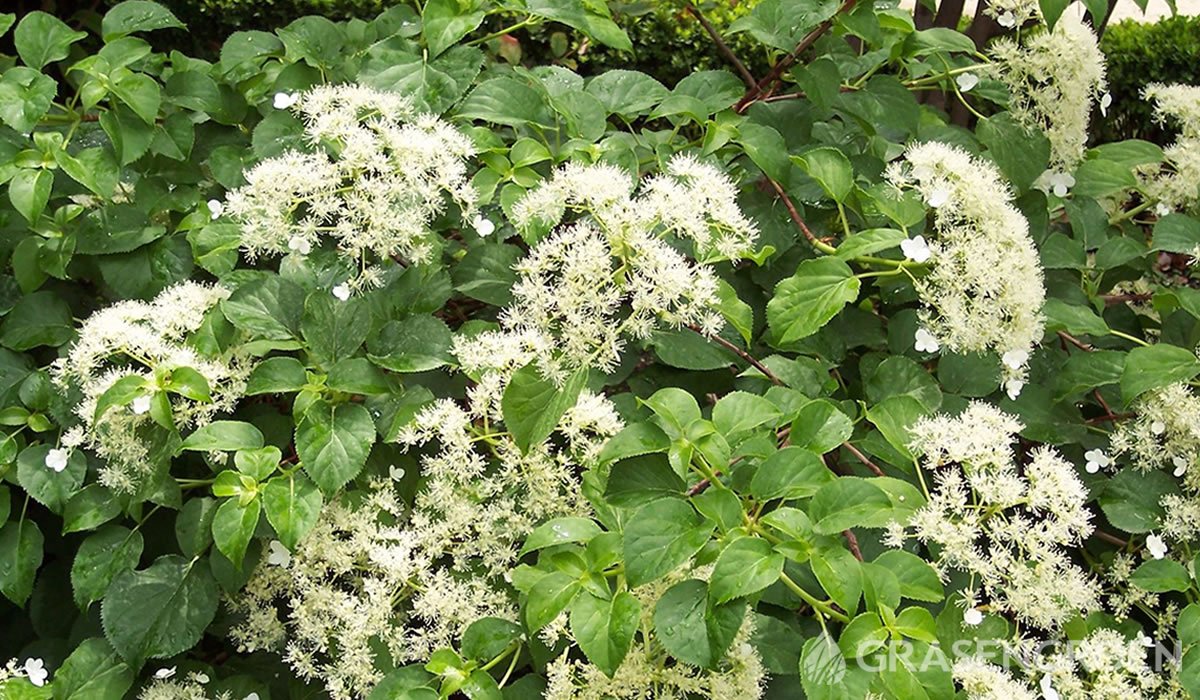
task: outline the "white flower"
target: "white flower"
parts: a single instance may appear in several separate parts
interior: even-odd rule
[[[1141,637],[1141,645],[1148,648],[1152,648],[1157,645],[1153,638],[1148,635],[1144,634]]]
[[[976,626],[982,623],[983,617],[983,613],[976,608],[970,608],[965,611],[963,617],[963,624],[970,626]]]
[[[291,559],[291,553],[282,543],[277,540],[272,540],[269,544],[269,553],[267,559],[268,564],[285,568],[289,566]]]
[[[306,255],[310,253],[312,248],[311,243],[308,239],[301,236],[293,236],[288,242],[288,246],[289,250],[296,252],[302,255]]]
[[[245,696],[244,700],[260,700],[260,697],[257,692],[252,692]]]
[[[1155,205],[1155,212],[1157,216],[1161,218],[1173,213],[1173,208],[1169,205],[1163,202],[1160,202]]]
[[[495,224],[489,219],[481,215],[476,215],[471,223],[473,227],[481,237],[489,237],[495,230]]]
[[[279,92],[274,95],[273,104],[274,108],[279,109],[287,109],[296,104],[300,97],[299,93],[293,92],[291,93]]]
[[[1155,420],[1151,422],[1150,427],[1151,432],[1155,435],[1162,435],[1166,431],[1166,427],[1165,423],[1160,420]]]
[[[997,23],[1001,26],[1007,28],[1011,28],[1015,26],[1017,22],[1015,16],[1010,12],[1003,12],[997,19]]]
[[[202,672],[197,672],[192,674],[192,678],[197,682],[201,684],[207,684],[211,679],[206,673]]]
[[[940,349],[940,344],[935,336],[925,328],[918,328],[915,334],[915,340],[914,349],[918,352],[926,352],[931,353],[936,352]]]
[[[351,295],[351,291],[348,285],[344,284],[339,284],[331,290],[333,296],[342,301],[347,301]]]
[[[978,75],[974,73],[968,72],[957,75],[956,82],[961,92],[965,92],[969,91],[977,85],[979,81]]]
[[[171,679],[176,673],[176,667],[173,666],[168,668],[161,668],[154,672],[154,678],[161,680]]]
[[[1100,469],[1110,467],[1113,460],[1102,450],[1098,448],[1087,451],[1084,455],[1086,462],[1085,470],[1089,473],[1096,474]]]
[[[1029,351],[1022,349],[1006,351],[1002,356],[1002,363],[1009,368],[1015,370],[1019,370],[1028,362],[1029,356]]]
[[[150,411],[152,399],[150,395],[143,395],[135,398],[132,402],[130,407],[132,412],[137,415],[141,415]]]
[[[1047,171],[1038,179],[1043,183],[1042,187],[1054,193],[1054,195],[1061,198],[1067,195],[1076,182],[1074,177],[1070,173],[1055,171]]]
[[[1052,676],[1048,673],[1043,675],[1040,681],[1040,686],[1044,700],[1060,700],[1060,695],[1054,688],[1052,684]]]
[[[68,465],[71,450],[67,448],[52,448],[47,454],[45,458],[45,466],[50,469],[56,472],[62,472]]]
[[[1025,382],[1019,379],[1011,379],[1005,382],[1005,389],[1008,396],[1011,400],[1016,400],[1022,392]]]
[[[951,192],[946,186],[937,186],[929,192],[925,200],[927,205],[933,208],[938,208],[946,204],[950,197]]]
[[[900,247],[906,258],[918,263],[924,263],[930,259],[932,252],[929,247],[923,236],[918,235],[913,238],[907,239],[901,242]]]
[[[396,465],[389,465],[389,475],[393,480],[398,481],[402,480],[404,477],[406,472],[404,468],[395,466]]]
[[[1181,477],[1187,471],[1188,461],[1184,458],[1175,455],[1172,459],[1175,468],[1173,471],[1174,477]]]
[[[224,211],[224,204],[219,200],[215,199],[211,199],[206,203],[210,213],[211,219],[215,220],[221,216]]]
[[[1164,559],[1169,550],[1166,544],[1160,536],[1153,533],[1147,536],[1145,546],[1154,559]]]
[[[1113,100],[1112,96],[1109,92],[1105,92],[1100,99],[1099,105],[1102,116],[1107,116],[1108,110],[1111,105]]]
[[[49,674],[44,665],[44,661],[40,658],[28,658],[23,665],[23,671],[33,685],[37,687],[44,686],[48,678]]]

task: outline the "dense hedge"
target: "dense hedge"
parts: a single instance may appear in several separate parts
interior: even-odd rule
[[[1200,17],[1174,16],[1152,24],[1128,20],[1108,26],[1100,46],[1107,56],[1109,90],[1113,98],[1113,107],[1108,119],[1097,122],[1094,128],[1096,140],[1100,142],[1128,138],[1146,139],[1164,145],[1173,138],[1173,130],[1153,120],[1153,105],[1142,97],[1142,91],[1150,82],[1173,82],[1194,83],[1200,80]]]

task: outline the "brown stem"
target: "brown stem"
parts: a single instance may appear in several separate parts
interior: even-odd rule
[[[856,536],[851,529],[845,529],[842,533],[847,542],[848,547],[853,556],[859,561],[864,561]]]
[[[795,205],[780,184],[772,179],[768,178],[769,182],[777,194],[782,200],[792,220],[800,229],[806,238],[812,245],[816,246],[821,242],[810,230],[800,215]]]
[[[1062,340],[1086,352],[1091,352],[1095,350],[1091,345],[1084,343],[1070,334],[1060,330],[1058,334]]]
[[[698,326],[691,324],[686,327],[695,332],[715,342],[734,353],[759,371],[765,376],[774,384],[782,387],[785,383],[768,368],[762,363],[754,357],[734,344],[718,336],[706,336]]]
[[[721,54],[735,69],[749,89],[755,89],[756,83],[753,76],[744,64],[723,40],[715,28],[693,4],[689,3],[686,10],[695,17],[712,40]]]
[[[1100,297],[1105,300],[1106,305],[1110,306],[1126,302],[1142,302],[1150,300],[1153,296],[1153,293],[1125,293],[1127,294],[1103,295]]]
[[[1093,533],[1096,538],[1115,545],[1122,548],[1128,547],[1128,542],[1097,528]]]
[[[771,87],[781,78],[784,72],[794,65],[798,58],[832,27],[835,17],[854,8],[857,0],[845,0],[833,16],[824,21],[805,35],[791,52],[779,60],[765,77],[747,91],[734,107],[735,112],[742,113],[755,101],[766,94]]]
[[[841,444],[846,449],[852,454],[874,474],[877,476],[885,476],[881,468],[870,460],[867,456],[848,441]]]

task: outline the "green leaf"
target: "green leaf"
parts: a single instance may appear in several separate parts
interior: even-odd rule
[[[784,556],[774,551],[769,542],[758,537],[740,537],[729,544],[718,557],[709,582],[710,592],[717,604],[758,592],[778,581],[783,570]]]
[[[213,542],[212,531],[212,523],[218,503],[218,499],[206,497],[190,498],[180,510],[175,522],[175,535],[181,551],[185,556],[194,557],[203,554]],[[213,486],[214,491],[220,491],[226,475],[237,477],[232,471],[224,471],[219,474]]]
[[[809,564],[815,577],[833,601],[852,616],[856,611],[863,589],[863,565],[845,548],[838,546],[813,552]]]
[[[70,308],[60,295],[47,291],[38,291],[20,298],[0,324],[0,344],[19,352],[42,346],[61,346],[75,335],[73,315]]]
[[[313,358],[325,367],[330,367],[342,359],[352,356],[366,339],[370,329],[370,314],[364,303],[357,299],[342,301],[330,294],[319,290],[309,296],[305,303],[301,324],[301,331]]]
[[[197,560],[188,560],[175,554],[159,557],[148,569],[137,571],[123,571],[115,577],[102,603],[101,616],[106,637],[125,660],[137,667],[147,658],[168,658],[191,648],[198,642],[217,611],[219,595],[216,583],[206,566],[196,566]]]
[[[387,53],[387,61],[380,61],[377,72],[371,72],[373,67],[370,59],[359,76],[359,81],[377,88],[400,93],[410,97],[416,110],[440,115],[461,99],[479,73],[483,55],[477,48],[466,46],[456,46],[435,58],[425,55]]]
[[[551,622],[570,604],[580,589],[581,584],[579,580],[560,571],[553,571],[546,574],[535,583],[528,593],[524,608],[524,618],[528,629],[535,632]]]
[[[282,393],[298,391],[304,387],[307,382],[307,375],[304,365],[294,357],[271,357],[256,365],[248,378],[246,392],[248,396],[273,393]]]
[[[1031,130],[1014,120],[1008,111],[979,121],[978,132],[979,140],[988,147],[987,153],[1019,192],[1027,191],[1046,169],[1050,154],[1049,140],[1039,131]],[[957,31],[953,34],[962,37]]]
[[[114,6],[102,18],[101,33],[104,41],[108,42],[131,33],[169,28],[184,28],[184,24],[178,20],[172,12],[160,4],[146,0],[126,0]]]
[[[485,663],[499,655],[513,642],[520,639],[523,633],[521,627],[508,620],[494,617],[485,617],[472,622],[462,634],[461,651],[466,658]]]
[[[849,161],[841,151],[828,147],[821,147],[806,152],[799,156],[793,156],[792,160],[817,182],[829,197],[838,203],[842,203],[853,188],[854,171]]]
[[[1120,382],[1122,397],[1127,405],[1140,395],[1150,390],[1178,382],[1185,382],[1200,373],[1200,362],[1190,350],[1172,345],[1162,343],[1151,346],[1135,348],[1128,353]]]
[[[1059,19],[1072,0],[1039,0],[1039,7],[1045,20],[1048,29],[1053,30]]]
[[[92,529],[116,517],[121,511],[121,503],[108,489],[94,482],[79,491],[66,503],[63,514],[63,534]]]
[[[347,41],[347,36],[341,26],[322,16],[312,15],[300,17],[276,32],[284,44],[286,55],[293,62],[302,61],[316,68],[330,68],[336,65],[344,58]]]
[[[469,297],[500,307],[508,305],[512,301],[511,288],[518,278],[513,267],[524,254],[520,248],[506,244],[486,243],[469,249],[467,253],[451,272],[456,290]]]
[[[1076,183],[1073,193],[1078,196],[1099,198],[1123,192],[1136,186],[1136,181],[1131,167],[1110,161],[1099,159],[1091,159],[1083,162],[1075,172]]]
[[[782,414],[775,404],[763,397],[743,391],[735,391],[722,397],[713,408],[712,419],[718,431],[727,437],[756,428],[765,424],[773,424]]]
[[[529,552],[560,544],[573,543],[585,543],[602,532],[601,528],[593,521],[587,518],[579,517],[560,517],[541,524],[528,535],[520,552],[520,557]]]
[[[689,578],[670,587],[656,603],[653,619],[657,639],[674,658],[697,667],[713,668],[721,661],[743,623],[746,607],[744,602],[736,601],[720,605],[714,603],[705,582]]]
[[[30,520],[10,521],[0,528],[0,592],[18,606],[23,606],[33,590],[34,580],[38,569],[42,563],[44,538],[38,526]]]
[[[77,449],[71,451],[66,468],[58,473],[46,465],[46,458],[52,447],[47,444],[35,444],[22,451],[17,460],[17,481],[33,499],[55,512],[59,513],[72,496],[81,489],[86,473],[86,458],[82,451]]]
[[[13,38],[17,52],[26,66],[39,70],[51,62],[62,60],[68,56],[70,45],[86,37],[88,33],[73,30],[56,17],[41,11],[35,11],[25,15],[17,26]]]
[[[850,659],[865,657],[884,646],[889,636],[888,630],[884,628],[878,614],[871,612],[867,612],[859,615],[849,622],[843,629],[838,641],[839,648],[843,656]]]
[[[93,418],[93,423],[99,423],[109,409],[123,407],[130,404],[137,398],[152,391],[152,387],[148,379],[139,374],[129,374],[113,382],[100,396],[97,400]]]
[[[892,572],[899,581],[901,595],[911,599],[936,603],[944,599],[944,587],[935,569],[926,561],[914,554],[903,550],[889,550],[878,556],[873,562]]]
[[[620,51],[631,51],[633,47],[628,35],[611,19],[607,5],[589,0],[525,0],[524,4],[525,10],[531,14],[555,21],[577,29],[600,43],[614,48]]]
[[[815,333],[841,311],[844,305],[854,301],[859,294],[860,282],[846,263],[836,258],[826,257],[813,260],[806,260],[799,265],[794,275],[782,281],[776,286],[774,295],[767,305],[767,321],[779,345],[785,345],[809,336]]]
[[[623,548],[627,580],[631,586],[639,586],[661,578],[687,561],[707,543],[714,527],[713,523],[702,518],[688,503],[673,499],[661,499],[648,504],[636,512],[626,525],[623,535]]]
[[[114,577],[123,571],[134,569],[139,562],[143,549],[143,537],[139,531],[132,531],[120,525],[108,525],[87,537],[80,545],[71,567],[70,578],[76,605],[82,610],[103,597]]]
[[[274,275],[238,287],[222,304],[222,310],[227,319],[237,327],[260,338],[278,340],[298,338],[301,318],[304,307],[305,295],[303,289],[293,282],[278,276]]]
[[[507,126],[520,127],[530,123],[552,128],[555,121],[543,95],[528,84],[515,78],[505,76],[490,79],[478,85],[459,106],[457,112],[458,116],[468,119],[477,119]]]
[[[212,403],[211,390],[206,377],[191,367],[182,366],[172,369],[165,379],[164,388],[170,392],[200,403]]]
[[[430,315],[415,315],[388,322],[368,344],[368,356],[372,362],[391,371],[409,373],[429,371],[452,363],[454,359],[450,352],[453,334],[443,321]]]
[[[48,202],[53,181],[53,176],[50,171],[39,169],[24,169],[17,172],[11,179],[9,183],[9,198],[13,206],[29,223],[33,223],[40,217]]]
[[[886,492],[866,479],[858,477],[840,477],[820,488],[814,496],[808,510],[815,531],[820,534],[835,534],[855,526],[880,527],[892,518],[892,503]]]
[[[161,89],[157,82],[149,76],[122,68],[115,70],[111,76],[111,90],[114,95],[148,125],[153,125],[158,115],[161,101]]]
[[[792,424],[788,439],[791,444],[811,451],[816,454],[823,454],[834,449],[849,439],[853,431],[852,421],[832,402],[822,398],[805,404]]]
[[[612,505],[624,508],[639,507],[664,497],[682,497],[686,488],[686,484],[671,467],[666,454],[657,453],[637,455],[616,462],[611,468],[605,493],[605,500]]]
[[[422,13],[422,33],[431,56],[435,57],[442,53],[478,27],[486,15],[475,2],[460,2],[460,0],[429,0],[425,4]]]
[[[542,444],[551,434],[565,412],[574,405],[586,382],[586,372],[576,372],[560,389],[552,381],[543,378],[536,364],[532,363],[514,372],[500,402],[505,424],[518,448],[527,453],[531,447]]]
[[[1114,475],[1097,498],[1098,503],[1105,515],[1114,526],[1132,534],[1146,533],[1159,528],[1164,513],[1161,503],[1162,496],[1177,491],[1176,482],[1171,476],[1161,471],[1142,471],[1126,467]]]
[[[854,233],[842,241],[838,246],[834,254],[838,259],[851,260],[859,256],[869,255],[896,247],[908,237],[904,231],[890,228],[875,228]]]
[[[1073,353],[1060,368],[1055,379],[1055,400],[1064,400],[1100,387],[1118,383],[1122,375],[1127,353],[1117,351],[1099,350],[1091,352]]]
[[[609,677],[613,677],[629,650],[640,623],[641,605],[637,598],[624,590],[613,595],[611,600],[597,597],[586,591],[576,597],[570,611],[570,628],[580,648],[591,662]]]
[[[323,500],[320,492],[312,482],[302,474],[285,474],[273,478],[267,482],[262,492],[262,500],[267,519],[275,530],[280,542],[290,550],[294,549],[302,538],[309,532],[316,523],[320,514]]]
[[[1042,310],[1046,318],[1046,331],[1053,331],[1063,330],[1069,334],[1077,336],[1086,335],[1105,336],[1111,331],[1105,322],[1091,309],[1085,306],[1071,304],[1056,298],[1051,298],[1046,300]]]
[[[1153,234],[1151,250],[1187,254],[1200,246],[1200,220],[1182,214],[1172,213],[1157,220],[1153,228]]]
[[[637,71],[615,69],[602,72],[588,81],[586,88],[587,93],[597,98],[609,114],[615,114],[628,121],[648,113],[667,96],[669,91],[659,81],[648,75]]]
[[[798,446],[789,446],[779,450],[760,463],[752,478],[750,492],[759,500],[783,499],[787,500],[810,497],[817,492],[820,487],[836,479],[816,453]]]
[[[219,551],[240,570],[246,550],[257,526],[262,507],[259,499],[255,498],[243,507],[237,498],[229,498],[222,503],[215,512],[212,522],[213,539]]]
[[[1144,562],[1130,575],[1130,582],[1147,591],[1158,593],[1177,591],[1183,592],[1189,590],[1191,584],[1187,569],[1182,564],[1170,559],[1152,559]]]
[[[58,85],[52,78],[30,68],[18,66],[4,71],[0,81],[0,120],[20,133],[27,134],[31,132],[48,111],[57,93]]]
[[[361,471],[376,437],[375,427],[368,410],[360,404],[345,404],[333,405],[321,402],[308,408],[296,429],[295,444],[306,474],[326,493],[333,493],[350,481]]]
[[[54,700],[120,700],[133,685],[135,673],[117,654],[110,644],[102,638],[90,638],[81,642],[54,674]]]
[[[239,421],[215,421],[193,431],[182,443],[181,450],[204,451],[232,451],[261,448],[264,444],[264,439],[260,430],[252,424]]]

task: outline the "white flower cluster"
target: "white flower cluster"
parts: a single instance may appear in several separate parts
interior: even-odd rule
[[[1043,689],[1050,687],[1060,700],[1124,700],[1128,698],[1151,698],[1164,684],[1163,679],[1146,664],[1147,648],[1141,639],[1128,639],[1114,629],[1100,628],[1076,644],[1072,644],[1064,652],[1051,655],[1039,664],[1043,673],[1040,683]]]
[[[958,148],[938,142],[928,142],[909,147],[903,161],[893,162],[886,174],[895,187],[914,187],[934,209],[933,239],[929,241],[929,273],[917,280],[916,289],[926,307],[921,315],[924,348],[934,350],[943,345],[956,352],[993,352],[1003,357],[1006,387],[1011,395],[1019,394],[1027,375],[1026,364],[1030,354],[1043,335],[1044,325],[1041,309],[1045,296],[1042,269],[1025,217],[1012,205],[1010,190],[995,166]]]
[[[675,327],[694,325],[706,333],[715,333],[724,325],[717,308],[718,279],[707,264],[691,262],[667,238],[691,241],[699,260],[738,260],[752,251],[757,229],[738,209],[734,184],[721,172],[686,155],[672,159],[666,173],[647,179],[637,194],[628,173],[614,166],[568,164],[513,206],[514,222],[520,228],[557,225],[569,211],[586,215],[551,232],[516,266],[521,275],[513,290],[514,301],[501,316],[502,329],[458,340],[454,351],[465,371],[474,376],[516,368],[535,360],[544,375],[560,382],[581,366],[609,371],[618,363],[627,338],[646,339],[660,325]]]
[[[1039,20],[1041,16],[1040,6],[1037,0],[992,0],[984,7],[984,12],[996,20],[998,24],[1007,29],[1020,27],[1033,20]]]
[[[1084,156],[1091,110],[1106,88],[1105,61],[1094,32],[1076,13],[1063,13],[1052,31],[1043,28],[1029,33],[1023,43],[1007,36],[998,40],[988,49],[994,61],[989,71],[991,76],[1005,84],[1010,92],[1009,108],[1013,116],[1028,127],[1045,132],[1050,144],[1050,174],[1069,175]]]
[[[306,134],[314,149],[310,152],[289,151],[260,163],[245,174],[247,184],[229,194],[223,210],[241,224],[241,245],[249,256],[309,252],[325,235],[335,240],[340,252],[360,273],[351,283],[356,290],[379,282],[380,262],[396,256],[419,263],[430,260],[437,246],[430,222],[445,210],[448,198],[454,200],[467,216],[473,211],[476,194],[468,179],[466,159],[476,150],[469,138],[436,116],[415,113],[406,97],[357,85],[323,85],[301,94],[293,107],[305,122]]]
[[[1109,441],[1115,455],[1130,457],[1133,468],[1145,471],[1168,468],[1192,491],[1200,491],[1200,470],[1192,468],[1200,458],[1200,399],[1185,383],[1175,383],[1148,392],[1137,399],[1133,407],[1134,418],[1120,422]]]
[[[1178,137],[1164,152],[1166,163],[1171,167],[1166,170],[1160,167],[1151,168],[1145,175],[1143,189],[1148,195],[1158,200],[1158,211],[1160,215],[1174,211],[1194,211],[1200,208],[1200,86],[1151,84],[1144,91],[1144,98],[1155,101],[1155,114],[1160,120],[1177,124],[1180,130]]]
[[[919,460],[918,467],[936,472],[936,489],[908,523],[895,524],[889,538],[892,544],[902,543],[910,527],[919,542],[935,545],[935,565],[945,576],[951,568],[967,572],[996,612],[1011,614],[1023,623],[1053,631],[1076,614],[1098,609],[1099,586],[1069,557],[1067,548],[1077,544],[1092,531],[1091,516],[1085,505],[1089,497],[1073,466],[1048,447],[1035,448],[1023,470],[1019,470],[1011,447],[1021,426],[1016,419],[985,403],[973,402],[957,417],[938,415],[920,420],[913,427],[910,448]]]
[[[125,300],[92,314],[79,328],[77,342],[52,366],[52,378],[63,389],[82,394],[73,410],[81,423],[64,434],[62,443],[65,450],[81,447],[91,448],[106,462],[99,475],[102,484],[124,494],[134,492],[153,471],[152,451],[159,445],[147,439],[144,430],[152,426],[151,397],[160,380],[179,368],[195,369],[208,383],[211,401],[202,401],[172,393],[166,394],[174,424],[181,428],[203,426],[217,414],[231,410],[244,391],[246,379],[253,366],[249,358],[233,349],[217,355],[206,354],[187,342],[190,334],[200,328],[210,310],[230,294],[222,287],[186,281],[165,289],[153,301]],[[96,417],[97,401],[118,381],[131,376],[141,376],[149,383],[146,391],[126,406],[110,408]],[[48,457],[48,466],[65,465],[65,454],[59,452]]]
[[[967,700],[1039,700],[1026,683],[1016,678],[1007,670],[999,666],[971,656],[966,656],[955,661],[952,671],[953,679],[964,689]]]

